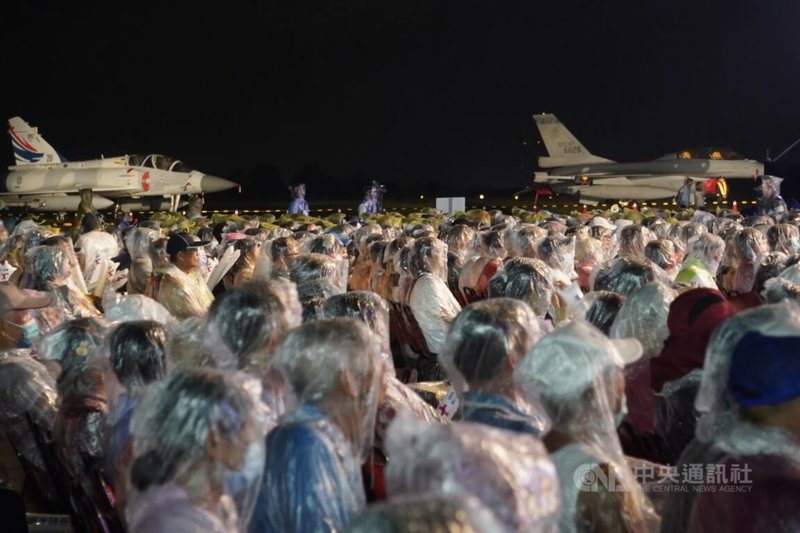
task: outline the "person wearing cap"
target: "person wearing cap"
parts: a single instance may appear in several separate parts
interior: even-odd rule
[[[199,248],[208,245],[208,241],[195,241],[193,237],[186,233],[173,232],[169,236],[166,246],[166,251],[170,261],[166,268],[156,268],[147,290],[146,294],[166,307],[172,315],[179,319],[204,316],[214,299],[213,295],[197,271],[200,265]]]
[[[689,528],[691,532],[744,531],[762,531],[791,532],[800,530],[800,513],[797,503],[800,498],[800,383],[800,356],[796,350],[800,339],[800,327],[793,331],[773,332],[747,331],[734,347],[727,376],[727,388],[737,407],[733,424],[728,433],[717,436],[713,445],[725,454],[716,464],[721,475],[714,476],[713,486],[716,490],[698,494]],[[747,489],[732,492],[731,487]]]
[[[783,179],[775,176],[765,175],[757,177],[757,185],[755,189],[758,200],[758,214],[773,216],[777,222],[787,211],[787,207],[786,203],[780,194],[780,186]]]
[[[800,308],[795,305],[785,303],[762,306],[739,312],[724,321],[716,327],[706,348],[699,388],[694,400],[694,407],[700,414],[697,424],[694,438],[683,451],[675,466],[679,474],[697,464],[710,465],[718,472],[730,471],[729,467],[724,466],[726,457],[732,452],[750,455],[770,442],[770,435],[740,431],[753,426],[749,424],[744,425],[740,407],[736,400],[729,384],[731,363],[735,349],[740,340],[750,331],[757,331],[766,336],[797,336],[800,329]],[[701,490],[716,490],[705,487],[715,481],[715,477],[695,479],[678,475],[679,490],[668,492],[663,511],[662,532],[674,533],[689,531],[697,500],[701,495]],[[727,527],[721,522],[716,531],[774,531],[772,527]],[[757,365],[771,365],[770,358],[764,356],[760,347],[751,351],[752,363]],[[753,464],[747,477],[751,480],[756,469]],[[757,371],[754,376],[762,376],[761,371]],[[740,462],[739,467],[744,469],[744,462]],[[751,504],[744,502],[745,508]],[[780,439],[774,442],[780,444]],[[791,452],[797,457],[797,452]]]
[[[290,215],[301,214],[308,216],[309,212],[309,207],[307,201],[305,200],[306,190],[305,183],[297,183],[289,187],[292,198],[288,208],[288,212]]]
[[[522,389],[524,395],[540,399],[552,423],[552,429],[543,440],[556,467],[562,494],[562,511],[559,532],[587,531],[643,531],[657,519],[625,460],[616,431],[616,426],[625,413],[625,403],[623,367],[641,357],[643,347],[634,339],[610,339],[595,328],[581,321],[575,320],[543,337],[518,364],[513,373],[514,383]]]

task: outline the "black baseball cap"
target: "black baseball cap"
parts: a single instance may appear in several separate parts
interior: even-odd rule
[[[172,232],[169,236],[166,248],[168,256],[172,257],[179,252],[203,247],[208,245],[211,241],[196,241],[188,233],[180,232]]]

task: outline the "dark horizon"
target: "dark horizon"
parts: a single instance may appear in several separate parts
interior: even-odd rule
[[[289,201],[286,186],[294,178],[309,179],[309,198],[334,193],[357,203],[363,187],[374,179],[387,185],[390,195],[460,195],[486,187],[521,189],[530,184],[540,150],[532,113],[554,112],[594,154],[620,161],[644,161],[693,146],[730,146],[747,157],[764,161],[768,149],[775,156],[799,137],[800,107],[794,102],[800,91],[800,38],[790,23],[800,18],[800,3],[784,1],[757,4],[735,0],[717,8],[683,0],[667,5],[626,1],[593,5],[572,1],[555,4],[515,3],[489,6],[470,0],[454,5],[423,0],[395,3],[360,0],[343,4],[332,1],[273,5],[233,1],[206,9],[145,2],[101,6],[35,3],[12,3],[3,35],[14,63],[6,66],[8,95],[2,106],[6,118],[19,114],[71,161],[134,153],[163,153],[183,160],[195,169],[240,182],[248,201],[255,197]],[[787,187],[800,180],[792,161],[800,161],[800,150],[785,155]],[[8,166],[13,160],[9,143],[0,161]]]

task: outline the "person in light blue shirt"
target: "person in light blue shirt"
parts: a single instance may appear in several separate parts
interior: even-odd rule
[[[517,363],[538,340],[541,334],[535,313],[526,302],[509,298],[495,298],[472,303],[463,309],[454,322],[445,344],[445,349],[440,358],[448,377],[460,393],[463,419],[499,428],[541,437],[549,430],[549,421],[542,407],[523,402],[512,382],[513,371]]]
[[[284,417],[266,439],[266,460],[262,484],[250,526],[250,532],[327,531],[341,531],[367,504],[360,468],[371,448],[376,414],[385,367],[380,355],[380,340],[361,322],[347,318],[312,321],[292,331],[278,350],[273,361],[293,390],[299,404],[298,408]]]
[[[299,183],[288,187],[292,195],[292,199],[288,208],[288,213],[291,215],[298,214],[309,215],[309,207],[307,202],[305,199],[306,191],[306,187],[304,183]]]

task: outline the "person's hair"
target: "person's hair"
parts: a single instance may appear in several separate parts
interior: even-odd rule
[[[130,392],[136,393],[142,391],[146,385],[163,377],[166,372],[165,352],[166,348],[166,333],[164,327],[158,322],[146,320],[125,322],[117,326],[109,336],[109,355],[113,370],[122,385]]]
[[[506,297],[524,301],[530,305],[538,316],[544,316],[550,306],[553,287],[549,268],[542,260],[523,257],[518,257],[507,261],[489,281],[488,288],[489,298]]]
[[[611,327],[617,316],[625,301],[625,297],[614,292],[602,290],[595,293],[596,297],[586,312],[585,316],[585,320],[607,335],[610,333]]]
[[[206,368],[183,368],[175,371],[156,384],[137,410],[132,421],[132,434],[134,438],[134,450],[141,449],[142,453],[134,458],[131,467],[131,484],[141,492],[152,486],[162,485],[175,478],[178,473],[204,455],[206,442],[210,431],[214,430],[224,437],[233,440],[237,439],[253,406],[246,392],[238,387],[224,372]]]
[[[209,326],[217,332],[220,340],[236,359],[236,361],[222,362],[221,367],[231,366],[235,365],[238,369],[247,369],[257,362],[252,359],[258,354],[272,355],[290,329],[284,305],[278,295],[268,286],[262,283],[251,282],[226,291],[213,301],[208,313]]]
[[[373,369],[369,353],[378,348],[377,342],[365,324],[351,318],[337,318],[308,322],[290,332],[275,354],[274,363],[284,374],[300,401],[315,404],[323,402],[343,372],[350,372],[355,383],[365,388],[370,386],[365,381],[368,372]]]
[[[98,217],[94,213],[88,212],[82,218],[80,224],[80,234],[84,234],[92,231],[101,229],[101,225]]]
[[[498,298],[475,302],[469,305],[457,316],[448,335],[446,352],[442,357],[452,361],[454,367],[470,385],[477,385],[491,380],[500,373],[503,362],[509,359],[516,361],[522,358],[538,338],[531,333],[538,333],[536,317],[529,306],[521,301],[508,298]]]

